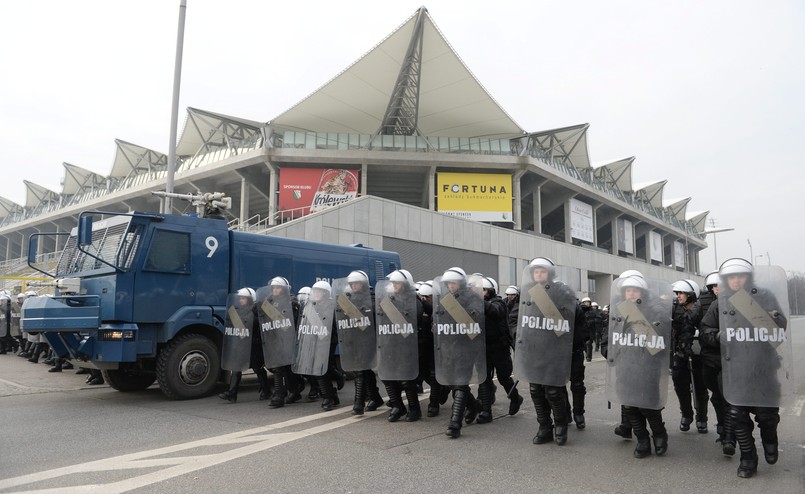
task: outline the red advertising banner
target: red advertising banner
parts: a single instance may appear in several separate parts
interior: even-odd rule
[[[356,197],[360,187],[359,170],[308,168],[281,168],[280,175],[279,209],[283,218],[297,218],[347,201]]]

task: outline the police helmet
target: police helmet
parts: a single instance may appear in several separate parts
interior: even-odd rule
[[[11,299],[7,294],[3,293],[5,294],[0,294],[0,303],[10,303],[11,301]]]
[[[297,294],[297,298],[301,303],[305,303],[308,299],[310,294],[311,288],[307,286],[301,288],[300,289]]]
[[[698,284],[694,281],[689,279],[683,279],[675,282],[672,286],[672,292],[680,292],[684,293],[691,294],[695,297],[699,294],[699,288]]]
[[[349,273],[347,277],[347,283],[361,283],[368,284],[369,282],[368,276],[365,271],[360,270],[356,270]]]
[[[16,297],[18,301],[24,300],[25,298],[25,293],[21,292],[19,293],[18,293]]]
[[[489,290],[494,290],[497,294],[498,286],[497,282],[493,278],[484,276],[483,275],[482,280],[482,289]]]
[[[716,285],[718,285],[718,275],[719,275],[718,271],[713,271],[708,274],[705,279],[705,285],[706,287],[710,287]]]
[[[403,270],[396,270],[389,274],[387,277],[388,280],[394,283],[403,283],[413,287],[413,283],[410,274]]]
[[[245,287],[240,289],[237,292],[237,296],[240,297],[245,297],[250,298],[253,303],[256,297],[255,292],[252,288]]]
[[[288,280],[282,276],[279,276],[272,278],[269,283],[269,286],[278,286],[290,289],[291,287]]]
[[[414,280],[412,275],[408,270],[404,269],[399,269],[398,271],[402,273],[405,277],[411,286],[414,286]]]
[[[599,306],[599,304],[598,303],[593,301],[591,304],[591,307],[594,308],[598,308]]]
[[[30,290],[26,292],[25,293],[25,297],[28,298],[37,297],[38,295],[38,293],[36,291]]]
[[[424,281],[426,282],[422,282],[417,292],[420,296],[432,296],[433,294],[432,281]]]
[[[514,285],[509,285],[505,291],[506,296],[507,295],[515,295],[519,294],[519,289]]]
[[[744,274],[751,275],[753,272],[753,265],[748,261],[741,258],[732,258],[723,262],[719,269],[719,276],[724,277],[735,274]]]
[[[591,299],[588,297],[583,297],[581,301],[582,303],[587,302],[591,302]]]
[[[444,272],[442,276],[442,282],[453,282],[462,283],[466,281],[466,274],[464,270],[459,267],[452,267]]]
[[[609,305],[605,305],[602,309],[602,311],[609,312]]]
[[[312,287],[312,289],[316,289],[324,291],[326,291],[328,295],[331,293],[331,286],[327,281],[321,280],[322,281],[317,281]]]
[[[643,278],[643,274],[637,270],[631,269],[623,272],[618,278],[621,279],[627,278],[632,276],[636,276],[642,278]]]
[[[550,258],[544,257],[536,257],[530,261],[528,266],[533,273],[533,269],[539,268],[546,269],[551,277],[555,277],[555,272],[556,264]]]
[[[644,291],[648,291],[648,284],[642,276],[629,276],[621,279],[620,288],[624,290],[629,287],[638,288]]]

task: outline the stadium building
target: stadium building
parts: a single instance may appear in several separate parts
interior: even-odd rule
[[[482,86],[441,33],[423,7],[365,55],[293,107],[266,123],[189,107],[177,149],[176,193],[224,191],[234,202],[228,214],[231,228],[340,244],[356,244],[396,251],[416,279],[430,279],[454,264],[495,277],[502,286],[518,282],[521,270],[534,256],[546,256],[567,267],[560,276],[582,296],[608,301],[610,280],[626,269],[639,269],[647,276],[673,281],[687,276],[700,280],[699,252],[706,247],[704,228],[707,212],[687,212],[690,198],[664,199],[664,178],[643,185],[631,182],[635,157],[594,165],[589,158],[586,124],[535,132],[521,128]],[[60,193],[27,181],[25,205],[0,198],[0,273],[12,277],[24,268],[28,235],[39,232],[70,232],[82,210],[159,212],[160,199],[150,193],[166,189],[167,155],[118,139],[111,172],[105,177],[65,162]],[[56,236],[40,242],[38,255],[45,262],[56,259],[66,237]],[[189,204],[174,200],[175,213],[192,212]]]

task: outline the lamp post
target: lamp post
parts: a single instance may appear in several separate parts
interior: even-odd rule
[[[750,252],[750,260],[751,258],[754,263],[753,251],[752,248],[752,245],[749,238],[747,238],[747,242],[749,246]]]
[[[186,0],[180,0],[174,72],[170,129],[169,147],[167,169],[166,192],[170,193],[174,193],[174,181],[176,165],[176,143],[178,123],[178,112],[182,62],[184,33],[186,6]],[[165,196],[162,211],[165,214],[172,214],[172,199]]]
[[[714,269],[718,269],[719,266],[718,261],[717,252],[717,248],[716,233],[731,231],[734,231],[734,228],[715,228],[713,229],[705,230],[704,233],[707,234],[713,234],[714,261],[715,264]]]

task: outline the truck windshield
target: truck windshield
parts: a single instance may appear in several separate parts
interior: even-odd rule
[[[88,255],[78,249],[77,240],[77,229],[73,229],[63,250],[56,269],[56,275],[59,277],[100,270],[109,270],[113,267],[125,271],[130,267],[140,240],[143,225],[130,222],[133,218],[125,216],[119,216],[93,223],[92,244],[82,248],[92,255]],[[111,267],[103,262],[110,263]]]

